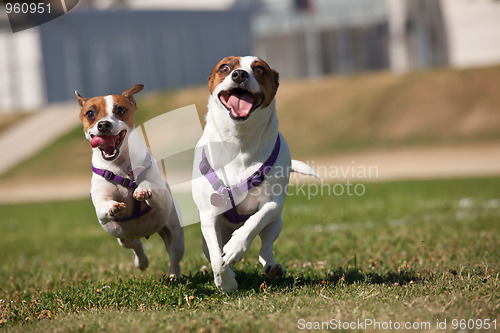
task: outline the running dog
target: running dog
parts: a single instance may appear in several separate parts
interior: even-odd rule
[[[85,135],[92,145],[92,165],[91,196],[100,225],[110,234],[118,238],[119,244],[126,248],[131,248],[135,254],[135,266],[144,271],[149,265],[149,261],[144,252],[140,238],[158,233],[162,238],[170,258],[169,272],[172,278],[180,275],[180,261],[184,253],[183,228],[169,188],[158,169],[156,163],[147,151],[146,146],[130,139],[134,130],[134,115],[137,109],[133,95],[143,90],[143,85],[138,84],[119,95],[111,95],[96,97],[89,99],[83,97],[75,90],[76,97],[81,108],[80,115]],[[132,163],[140,159],[139,165]]]
[[[223,59],[214,67],[208,81],[210,93],[204,133],[198,143],[195,153],[192,188],[193,197],[198,209],[203,237],[205,254],[211,263],[216,287],[223,292],[230,292],[236,290],[238,286],[231,266],[242,259],[256,236],[260,236],[262,244],[259,254],[259,260],[266,276],[273,278],[282,277],[285,273],[283,267],[273,259],[273,245],[282,228],[281,214],[286,196],[286,191],[291,171],[317,176],[309,166],[299,161],[291,160],[289,149],[285,140],[279,131],[275,105],[275,97],[279,83],[279,75],[262,59],[251,56],[239,57],[231,56]]]

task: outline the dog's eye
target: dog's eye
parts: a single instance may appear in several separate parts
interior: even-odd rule
[[[118,116],[122,116],[126,113],[127,109],[121,106],[117,105],[116,107],[115,105],[114,113]]]
[[[257,66],[253,68],[254,73],[259,76],[263,75],[265,72],[265,71],[264,67],[260,66]]]
[[[93,110],[89,110],[85,113],[85,117],[90,120],[93,120],[95,117],[95,112]]]
[[[219,72],[223,73],[223,74],[227,73],[231,71],[231,67],[229,65],[225,64],[223,65],[219,68]]]

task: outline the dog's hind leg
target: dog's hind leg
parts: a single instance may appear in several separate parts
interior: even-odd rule
[[[282,266],[274,261],[273,248],[273,244],[277,238],[281,230],[282,226],[282,219],[280,214],[275,220],[264,228],[259,234],[262,242],[261,248],[259,254],[259,260],[263,266],[263,270],[266,276],[270,278],[278,278],[284,276],[285,272]]]
[[[141,270],[145,270],[149,265],[149,261],[145,253],[141,242],[140,239],[125,240],[119,238],[118,241],[121,246],[125,248],[129,248],[132,249],[135,255],[135,266]]]
[[[167,252],[169,256],[170,261],[169,268],[170,277],[180,277],[180,262],[184,254],[184,239],[183,228],[180,223],[174,208],[172,210],[168,222],[158,233],[162,238]]]

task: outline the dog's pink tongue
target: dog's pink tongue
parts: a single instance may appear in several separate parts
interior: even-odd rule
[[[115,146],[115,138],[112,136],[105,135],[101,136],[96,136],[92,138],[91,143],[92,148],[96,148],[97,147],[99,148],[108,154],[112,154],[114,152]]]
[[[238,95],[234,94],[229,97],[229,98],[227,102],[228,104],[232,109],[239,117],[243,117],[247,116],[250,112],[252,108],[253,104],[253,100],[251,96],[247,94]]]

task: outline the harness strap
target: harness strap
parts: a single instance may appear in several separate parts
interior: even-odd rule
[[[109,181],[115,182],[125,187],[132,188],[136,188],[137,184],[133,180],[119,176],[108,170],[102,169],[97,168],[92,165],[92,171],[97,174]]]
[[[96,168],[92,164],[92,171],[96,174],[101,176],[107,180],[111,181],[128,188],[134,189],[138,186],[136,182],[128,178],[123,177],[119,176],[108,170]],[[143,209],[141,211],[141,202],[133,198],[134,202],[134,208],[133,212],[131,216],[119,219],[113,219],[117,222],[122,222],[142,217],[143,216],[152,210],[152,207],[148,205]],[[148,152],[146,159],[151,166],[151,157]]]
[[[233,195],[240,196],[252,188],[257,187],[264,182],[266,176],[276,162],[280,149],[280,137],[278,134],[274,148],[271,154],[268,158],[256,172],[236,185],[232,186],[226,186],[222,180],[217,175],[207,159],[205,149],[202,150],[202,161],[200,162],[199,169],[212,186],[214,190],[228,200],[232,207],[224,213],[227,219],[232,223],[238,224],[247,220],[252,215],[241,215],[236,212],[236,207]]]

